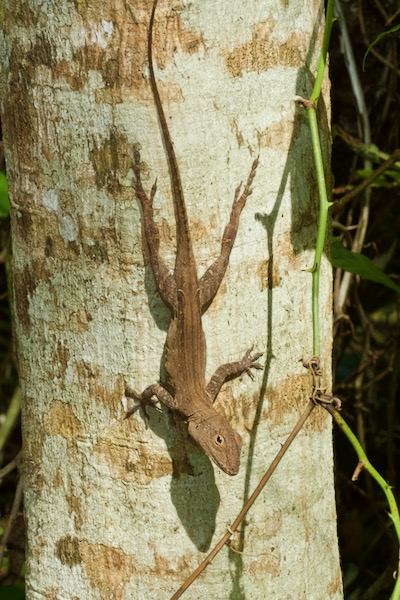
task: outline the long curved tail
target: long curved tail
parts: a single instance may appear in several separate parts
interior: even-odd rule
[[[148,40],[148,59],[150,75],[150,81],[159,119],[169,167],[177,230],[177,254],[191,254],[191,247],[190,234],[186,209],[178,164],[169,131],[165,115],[158,90],[154,73],[152,53],[152,44],[154,19],[158,0],[154,0],[149,27]]]

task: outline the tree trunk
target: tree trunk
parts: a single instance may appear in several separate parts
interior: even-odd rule
[[[304,409],[311,391],[311,381],[300,360],[312,354],[311,267],[317,227],[317,193],[306,114],[294,104],[294,96],[310,94],[322,37],[322,4],[308,0],[249,2],[204,0],[159,2],[154,25],[153,54],[157,81],[180,168],[199,276],[216,258],[238,184],[247,180],[253,160],[260,155],[252,192],[242,213],[239,229],[223,284],[203,318],[207,347],[207,380],[221,363],[238,360],[251,347],[263,354],[265,370],[225,384],[214,406],[244,438],[240,472],[232,478],[218,469],[187,434],[185,422],[165,409],[149,408],[149,429],[138,412],[126,421],[126,384],[140,391],[158,380],[170,314],[156,292],[141,223],[141,210],[133,188],[132,149],[140,145],[143,186],[148,193],[157,179],[153,211],[160,230],[162,257],[172,271],[175,259],[175,224],[168,168],[148,76],[147,37],[152,1],[54,0],[45,4],[27,0],[3,4],[2,115],[10,191],[18,361],[23,395],[23,437],[26,478],[25,513],[27,531],[26,598],[167,599],[232,522]],[[240,536],[231,542],[245,554],[224,550],[185,594],[185,599],[342,599],[335,515],[330,418],[317,407],[249,514]],[[331,352],[331,268],[325,259],[321,277],[322,362],[329,389]],[[320,117],[327,146],[327,120],[322,110]]]

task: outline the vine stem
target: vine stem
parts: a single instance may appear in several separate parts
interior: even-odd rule
[[[314,86],[309,103],[307,103],[307,114],[309,122],[317,180],[319,199],[319,218],[317,238],[314,263],[311,269],[312,277],[312,308],[313,330],[313,355],[320,356],[320,320],[319,297],[320,268],[325,242],[328,218],[328,210],[332,203],[328,201],[323,161],[316,112],[321,91],[327,60],[327,56],[330,40],[333,22],[334,6],[334,0],[328,0],[326,12],[326,19],[325,28],[318,68]]]
[[[306,103],[316,171],[319,197],[319,222],[314,263],[311,269],[312,277],[312,307],[313,329],[313,352],[315,356],[320,357],[320,323],[319,300],[319,281],[321,261],[325,243],[329,208],[333,203],[328,200],[323,162],[316,113],[326,66],[327,54],[333,22],[335,0],[328,0],[326,12],[326,22],[324,36],[315,84],[310,99]],[[390,510],[389,515],[393,522],[397,536],[400,543],[400,518],[395,498],[389,485],[372,465],[358,440],[342,417],[331,404],[323,405],[330,413],[340,428],[345,434],[355,450],[359,460],[355,473],[363,468],[372,476],[382,489],[388,502]],[[396,582],[390,600],[400,600],[400,557],[399,558]]]
[[[357,473],[362,469],[368,472],[371,477],[376,481],[383,491],[386,497],[390,511],[388,514],[392,521],[397,535],[398,540],[400,540],[400,517],[395,497],[390,486],[374,467],[370,462],[360,443],[346,422],[339,413],[335,410],[333,406],[328,404],[324,406],[332,416],[336,423],[346,436],[355,450],[359,461],[355,473]],[[400,556],[399,558],[396,581],[390,600],[399,600],[400,596]],[[353,480],[358,478],[355,474]]]

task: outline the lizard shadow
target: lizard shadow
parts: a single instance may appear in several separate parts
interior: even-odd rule
[[[220,496],[215,481],[214,471],[210,460],[204,452],[188,434],[187,425],[182,417],[168,410],[165,406],[161,404],[161,408],[148,406],[149,427],[156,435],[164,440],[172,461],[171,494],[171,500],[174,505],[178,516],[188,536],[199,551],[204,552],[210,547],[211,540],[215,530],[216,515],[220,504]],[[157,293],[153,273],[146,259],[145,278],[145,287],[149,302],[149,308],[154,321],[159,329],[167,332],[171,315],[169,310]],[[160,382],[164,381],[165,367],[165,348],[160,365]],[[146,258],[147,247],[143,246],[143,253]],[[197,502],[192,502],[195,497]]]
[[[286,186],[290,181],[292,203],[291,240],[294,255],[302,253],[306,250],[315,248],[318,217],[318,195],[310,133],[308,144],[298,143],[300,136],[304,137],[302,129],[310,130],[305,110],[297,109],[295,115],[287,159],[283,169],[280,185],[272,208],[269,213],[256,213],[255,218],[264,228],[267,234],[268,277],[267,300],[267,336],[265,353],[266,361],[251,432],[247,459],[244,485],[243,504],[247,501],[252,491],[251,487],[253,464],[256,442],[265,395],[267,391],[271,363],[273,358],[272,323],[274,309],[272,292],[274,283],[273,235],[280,212]],[[314,79],[310,66],[318,36],[323,9],[322,4],[310,39],[304,66],[298,72],[294,94],[307,98],[311,95]],[[246,600],[247,595],[243,578],[244,563],[242,555],[230,551],[229,558],[232,565],[232,585],[230,595],[230,600]],[[318,107],[317,116],[323,130],[327,130],[327,112],[322,95]],[[245,551],[246,521],[243,521],[239,536],[239,540],[236,545],[239,551]],[[329,140],[320,140],[327,143],[322,149],[325,156],[329,157]],[[269,571],[269,566],[267,562],[265,573],[275,573],[276,567]],[[308,190],[304,184],[305,172],[309,180]],[[329,188],[329,178],[327,184]]]

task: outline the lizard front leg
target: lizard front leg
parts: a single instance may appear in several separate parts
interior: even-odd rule
[[[158,228],[154,220],[153,213],[153,199],[156,192],[156,181],[152,187],[150,197],[148,197],[142,186],[141,177],[140,154],[138,149],[134,147],[134,159],[133,166],[136,182],[136,194],[141,204],[143,213],[143,223],[146,243],[148,248],[151,267],[153,272],[158,292],[166,305],[173,309],[177,307],[177,291],[175,281],[159,254],[160,237]]]
[[[226,271],[230,255],[236,236],[239,224],[240,215],[245,205],[247,198],[252,192],[251,187],[258,164],[258,157],[253,163],[245,188],[240,196],[241,183],[236,190],[229,222],[225,228],[221,243],[221,251],[219,256],[211,266],[207,270],[201,278],[199,282],[200,296],[200,304],[202,308],[212,300],[218,289]]]
[[[146,409],[146,405],[154,405],[159,401],[165,405],[170,409],[175,410],[177,409],[176,403],[173,397],[160,383],[149,385],[141,394],[139,394],[129,387],[125,389],[125,396],[133,399],[139,404],[126,412],[125,419],[129,418],[135,411],[142,407],[145,417],[146,426],[149,419]]]
[[[223,384],[227,381],[235,378],[241,375],[245,372],[253,379],[252,368],[258,369],[262,369],[262,366],[257,361],[262,355],[262,353],[257,353],[251,357],[252,348],[251,347],[240,361],[227,363],[219,367],[215,372],[207,386],[206,391],[211,401],[214,402]]]

